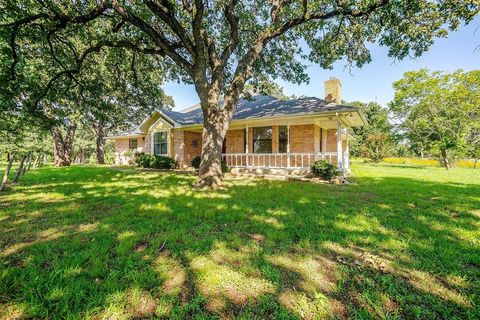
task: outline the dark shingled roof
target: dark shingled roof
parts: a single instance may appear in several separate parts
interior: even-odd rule
[[[335,104],[331,103],[327,104],[324,100],[313,97],[307,97],[288,100],[281,100],[271,96],[253,96],[251,100],[241,99],[240,100],[232,120],[238,120],[254,118],[281,116],[300,114],[306,114],[324,112],[344,112],[357,111],[356,107]],[[174,121],[182,125],[203,124],[203,114],[201,108],[184,113],[163,109],[160,111]],[[223,105],[223,100],[218,103]]]

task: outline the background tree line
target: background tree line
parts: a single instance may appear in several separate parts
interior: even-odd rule
[[[2,181],[2,190],[8,182],[8,174],[14,162],[18,162],[17,171],[23,174],[15,174],[14,183],[30,168],[39,165],[47,159],[52,159],[56,166],[67,166],[74,162],[94,162],[100,164],[105,164],[106,136],[121,131],[131,129],[157,108],[172,108],[173,99],[165,94],[162,88],[164,75],[162,67],[148,56],[137,56],[120,48],[114,48],[103,50],[101,55],[92,55],[84,61],[82,70],[71,80],[54,82],[49,90],[45,92],[45,84],[58,71],[46,58],[43,46],[35,47],[35,43],[25,40],[24,45],[32,48],[32,54],[17,62],[21,65],[13,78],[9,73],[8,59],[0,55],[1,72],[0,76],[1,84],[0,104],[2,115],[0,119],[0,150],[8,165]],[[109,161],[113,164],[113,146],[110,145]],[[5,49],[8,43],[0,40],[0,49]],[[58,52],[58,59],[60,64],[62,54]]]
[[[354,137],[351,148],[353,156],[365,157],[377,162],[388,156],[432,158],[437,158],[447,170],[453,165],[454,161],[460,158],[472,159],[476,168],[480,155],[480,70],[465,72],[460,70],[450,73],[423,69],[405,73],[403,78],[393,83],[395,93],[394,98],[385,109],[377,103],[373,102],[368,103],[356,102],[350,103],[363,110],[368,121],[367,127],[353,128],[352,133]]]

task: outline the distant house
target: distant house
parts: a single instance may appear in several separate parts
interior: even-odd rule
[[[309,97],[287,100],[282,100],[269,96],[254,96],[248,100],[240,100],[223,145],[222,156],[230,168],[259,169],[306,170],[315,160],[324,159],[337,165],[340,170],[349,171],[348,135],[345,128],[365,125],[365,118],[357,108],[341,104],[341,82],[337,79],[325,80],[325,99]],[[201,106],[197,105],[178,112],[162,109],[155,111],[135,129],[109,138],[115,140],[115,155],[117,164],[125,164],[129,161],[126,150],[173,157],[181,168],[189,167],[193,158],[201,154],[202,142],[203,116]]]

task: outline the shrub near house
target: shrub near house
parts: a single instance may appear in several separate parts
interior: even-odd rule
[[[136,153],[134,160],[137,165],[144,168],[167,169],[172,169],[176,168],[176,161],[168,156],[151,155],[143,153]]]
[[[320,177],[326,180],[330,180],[334,178],[338,173],[338,171],[336,167],[328,162],[324,160],[321,160],[314,162],[311,167],[311,171],[315,176]]]

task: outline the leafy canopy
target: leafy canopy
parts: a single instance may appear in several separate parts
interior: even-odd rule
[[[108,47],[123,48],[139,53],[161,57],[167,78],[194,83],[202,101],[208,93],[241,93],[246,80],[257,77],[280,78],[299,83],[309,80],[304,70],[307,63],[313,62],[329,69],[337,59],[346,58],[349,63],[361,66],[371,60],[368,44],[375,42],[388,47],[390,56],[401,59],[409,55],[418,56],[428,49],[435,37],[445,37],[448,29],[456,29],[462,21],[470,22],[480,7],[476,0],[458,1],[454,0],[434,1],[421,0],[399,1],[380,0],[342,1],[309,0],[299,1],[268,0],[245,1],[234,0],[132,1],[99,0],[95,1],[63,1],[3,0],[0,4],[2,81],[15,79],[17,69],[27,67],[35,78],[39,66],[55,72],[49,81],[43,81],[47,91],[53,83],[75,78],[82,65],[89,57]],[[51,58],[38,65],[27,62],[46,55]]]
[[[475,70],[468,72],[458,70],[450,74],[437,71],[430,71],[425,68],[417,71],[407,72],[401,80],[396,81],[393,85],[395,92],[394,100],[390,104],[390,108],[407,138],[414,142],[421,142],[427,145],[430,151],[444,153],[448,151],[462,152],[467,145],[467,140],[471,138],[474,143],[480,120],[480,70]]]
[[[394,137],[392,125],[391,125],[389,120],[388,109],[384,108],[379,104],[375,102],[364,103],[362,102],[355,101],[348,104],[358,107],[364,114],[367,120],[367,124],[365,126],[361,127],[352,128],[354,138],[351,144],[351,151],[353,155],[367,157],[374,161],[378,161],[391,154],[393,147]]]

